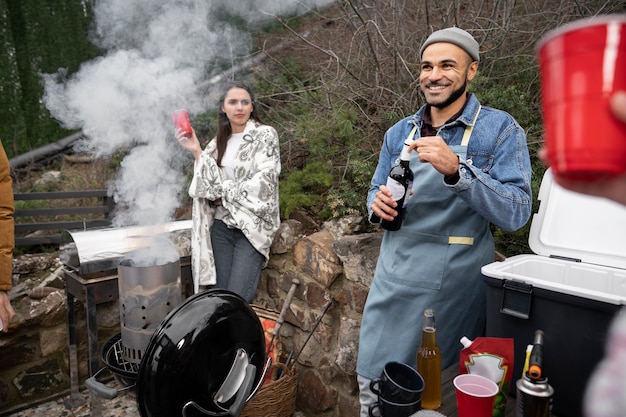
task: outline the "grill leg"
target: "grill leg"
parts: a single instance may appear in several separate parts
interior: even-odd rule
[[[98,341],[98,337],[96,313],[96,289],[95,285],[88,285],[85,287],[86,295],[86,300],[85,305],[86,311],[89,363],[89,371],[90,377],[95,375],[99,371]],[[96,395],[90,395],[90,399],[91,417],[102,417],[102,400]]]
[[[72,409],[82,405],[86,402],[79,392],[79,377],[78,364],[77,349],[76,328],[74,306],[74,297],[66,288],[66,294],[69,344],[68,348],[69,354],[70,388],[70,395],[68,408]]]
[[[87,285],[85,289],[86,293],[86,301],[85,305],[86,311],[88,344],[89,366],[89,372],[90,376],[94,376],[99,369],[98,342],[98,336],[96,314],[96,306],[95,285]]]

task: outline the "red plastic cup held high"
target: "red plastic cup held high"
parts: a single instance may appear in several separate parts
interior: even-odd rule
[[[537,44],[542,90],[542,108],[548,161],[554,172],[567,178],[579,180],[593,180],[597,178],[615,175],[626,172],[626,125],[615,118],[610,111],[610,98],[617,91],[626,91],[626,15],[604,15],[572,22],[546,34]]]
[[[190,137],[192,134],[192,130],[190,121],[188,111],[184,109],[179,109],[172,113],[172,119],[174,123],[176,129],[180,129],[185,132],[186,135]]]

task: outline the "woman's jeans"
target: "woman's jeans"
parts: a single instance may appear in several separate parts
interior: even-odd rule
[[[216,287],[232,291],[244,298],[247,302],[251,302],[255,297],[262,267],[266,258],[256,250],[250,243],[241,230],[234,228],[229,228],[222,220],[215,220],[211,228],[211,240],[215,263],[217,279]]]

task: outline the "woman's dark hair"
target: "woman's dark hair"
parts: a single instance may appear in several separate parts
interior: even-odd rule
[[[218,125],[216,137],[217,153],[217,165],[221,167],[221,161],[227,146],[227,142],[232,133],[232,128],[226,114],[221,110],[223,106],[226,96],[231,89],[236,88],[240,88],[246,90],[250,96],[253,107],[250,117],[258,123],[263,124],[258,115],[256,108],[256,103],[254,94],[250,87],[243,83],[239,82],[234,82],[229,84],[225,87],[224,91],[219,100],[218,121]]]

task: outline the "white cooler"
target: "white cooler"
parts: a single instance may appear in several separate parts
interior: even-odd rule
[[[535,330],[544,330],[544,373],[555,390],[553,401],[553,413],[560,417],[582,417],[582,396],[591,373],[604,354],[607,330],[614,315],[626,302],[626,207],[610,201],[571,192],[553,183],[551,172],[547,169],[539,191],[540,209],[532,218],[529,243],[535,254],[513,256],[503,261],[485,265],[482,269],[487,287],[487,336],[515,338],[515,362],[511,393],[515,394],[515,381],[521,377],[527,344],[532,344]]]

